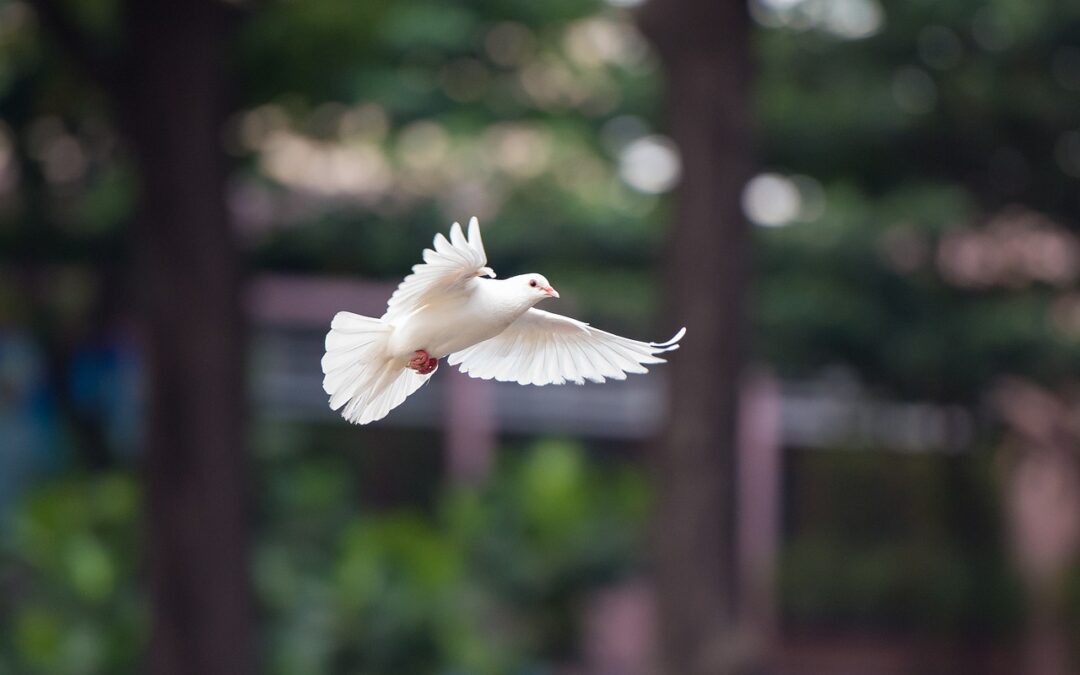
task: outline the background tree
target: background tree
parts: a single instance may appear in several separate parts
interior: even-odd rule
[[[669,230],[665,267],[671,314],[692,328],[670,375],[670,413],[656,458],[658,499],[654,528],[662,648],[668,673],[707,674],[736,672],[747,657],[735,634],[734,525],[734,470],[737,394],[745,356],[745,300],[749,268],[749,229],[741,209],[740,194],[751,174],[750,75],[749,18],[744,1],[658,0],[647,5],[640,21],[662,57],[667,78],[665,107],[672,136],[680,148],[684,177],[677,194],[673,220]]]
[[[214,0],[129,2],[119,5],[117,49],[109,52],[81,27],[72,8],[46,0],[34,3],[41,19],[81,73],[92,78],[117,114],[120,131],[131,147],[138,186],[130,275],[142,324],[148,400],[143,465],[147,489],[145,524],[152,621],[148,666],[152,673],[248,673],[254,671],[248,549],[244,330],[240,302],[241,263],[225,209],[224,195],[227,167],[220,137],[227,111],[227,46],[234,17],[227,6]]]

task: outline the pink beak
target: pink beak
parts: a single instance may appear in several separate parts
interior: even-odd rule
[[[548,296],[556,298],[560,297],[559,293],[552,287],[543,287],[542,289]]]

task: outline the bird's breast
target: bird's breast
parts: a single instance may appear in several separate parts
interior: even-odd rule
[[[390,350],[396,358],[410,358],[416,350],[426,350],[433,358],[442,358],[500,334],[515,318],[487,311],[476,303],[464,302],[451,304],[425,306],[396,325],[390,341]]]

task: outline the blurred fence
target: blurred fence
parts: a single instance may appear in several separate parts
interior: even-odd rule
[[[377,424],[389,426],[439,428],[449,421],[449,436],[459,432],[461,423],[495,432],[562,434],[614,440],[644,440],[656,433],[664,418],[666,380],[664,366],[658,366],[651,377],[631,377],[622,382],[541,388],[471,380],[443,363],[442,372],[395,414]],[[279,421],[333,422],[335,415],[326,405],[320,366],[325,331],[333,314],[342,309],[380,316],[393,285],[339,279],[267,276],[251,283],[248,303],[255,330],[251,360],[254,412]],[[835,371],[812,380],[786,381],[779,386],[779,443],[785,447],[820,448],[869,448],[908,452],[961,450],[968,445],[973,433],[973,416],[961,407],[878,399],[846,371]],[[0,419],[7,451],[0,454],[0,475],[22,475],[34,456],[49,456],[42,448],[57,442],[48,408],[46,392],[39,391],[43,378],[27,376],[43,366],[25,336],[13,331],[0,335],[0,383],[5,394],[0,401]],[[135,341],[119,329],[113,344],[88,346],[82,368],[95,386],[79,393],[81,399],[104,416],[118,448],[129,451],[136,441],[139,379]]]
[[[317,420],[332,418],[322,388],[320,367],[325,331],[334,312],[343,309],[379,317],[393,288],[386,284],[334,279],[263,277],[252,285],[248,303],[258,327],[255,352],[254,398],[260,412],[276,419]],[[656,433],[664,418],[665,367],[657,366],[653,376],[597,385],[550,387],[523,387],[513,383],[479,382],[465,390],[454,384],[455,377],[442,372],[395,414],[378,423],[389,426],[438,427],[444,425],[443,402],[452,394],[467,390],[475,407],[490,406],[491,428],[511,433],[565,434],[614,439],[646,439]],[[852,447],[907,451],[960,450],[968,444],[973,432],[971,415],[961,407],[883,400],[872,396],[848,371],[835,371],[813,380],[784,382],[780,388],[780,441],[783,446],[814,448]],[[490,387],[493,393],[479,394],[477,387]],[[443,363],[442,371],[454,370]]]

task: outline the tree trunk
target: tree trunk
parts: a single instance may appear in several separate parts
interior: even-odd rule
[[[655,459],[658,500],[654,539],[662,659],[669,675],[715,675],[743,670],[747,655],[735,639],[734,536],[733,514],[737,392],[743,361],[745,323],[744,302],[748,280],[748,228],[740,208],[740,195],[752,168],[748,92],[750,75],[749,26],[745,0],[650,0],[641,17],[642,28],[658,49],[667,75],[667,107],[671,133],[682,154],[683,174],[665,261],[670,312],[690,329],[679,352],[671,360],[671,413]]]
[[[212,0],[129,0],[125,9],[127,47],[118,88],[121,116],[135,153],[141,190],[135,237],[135,283],[140,296],[147,379],[147,417],[145,468],[147,563],[153,616],[147,670],[155,675],[246,675],[254,671],[248,565],[244,365],[239,252],[229,227],[224,199],[227,168],[220,137],[226,110],[226,50],[232,21],[225,3]]]

